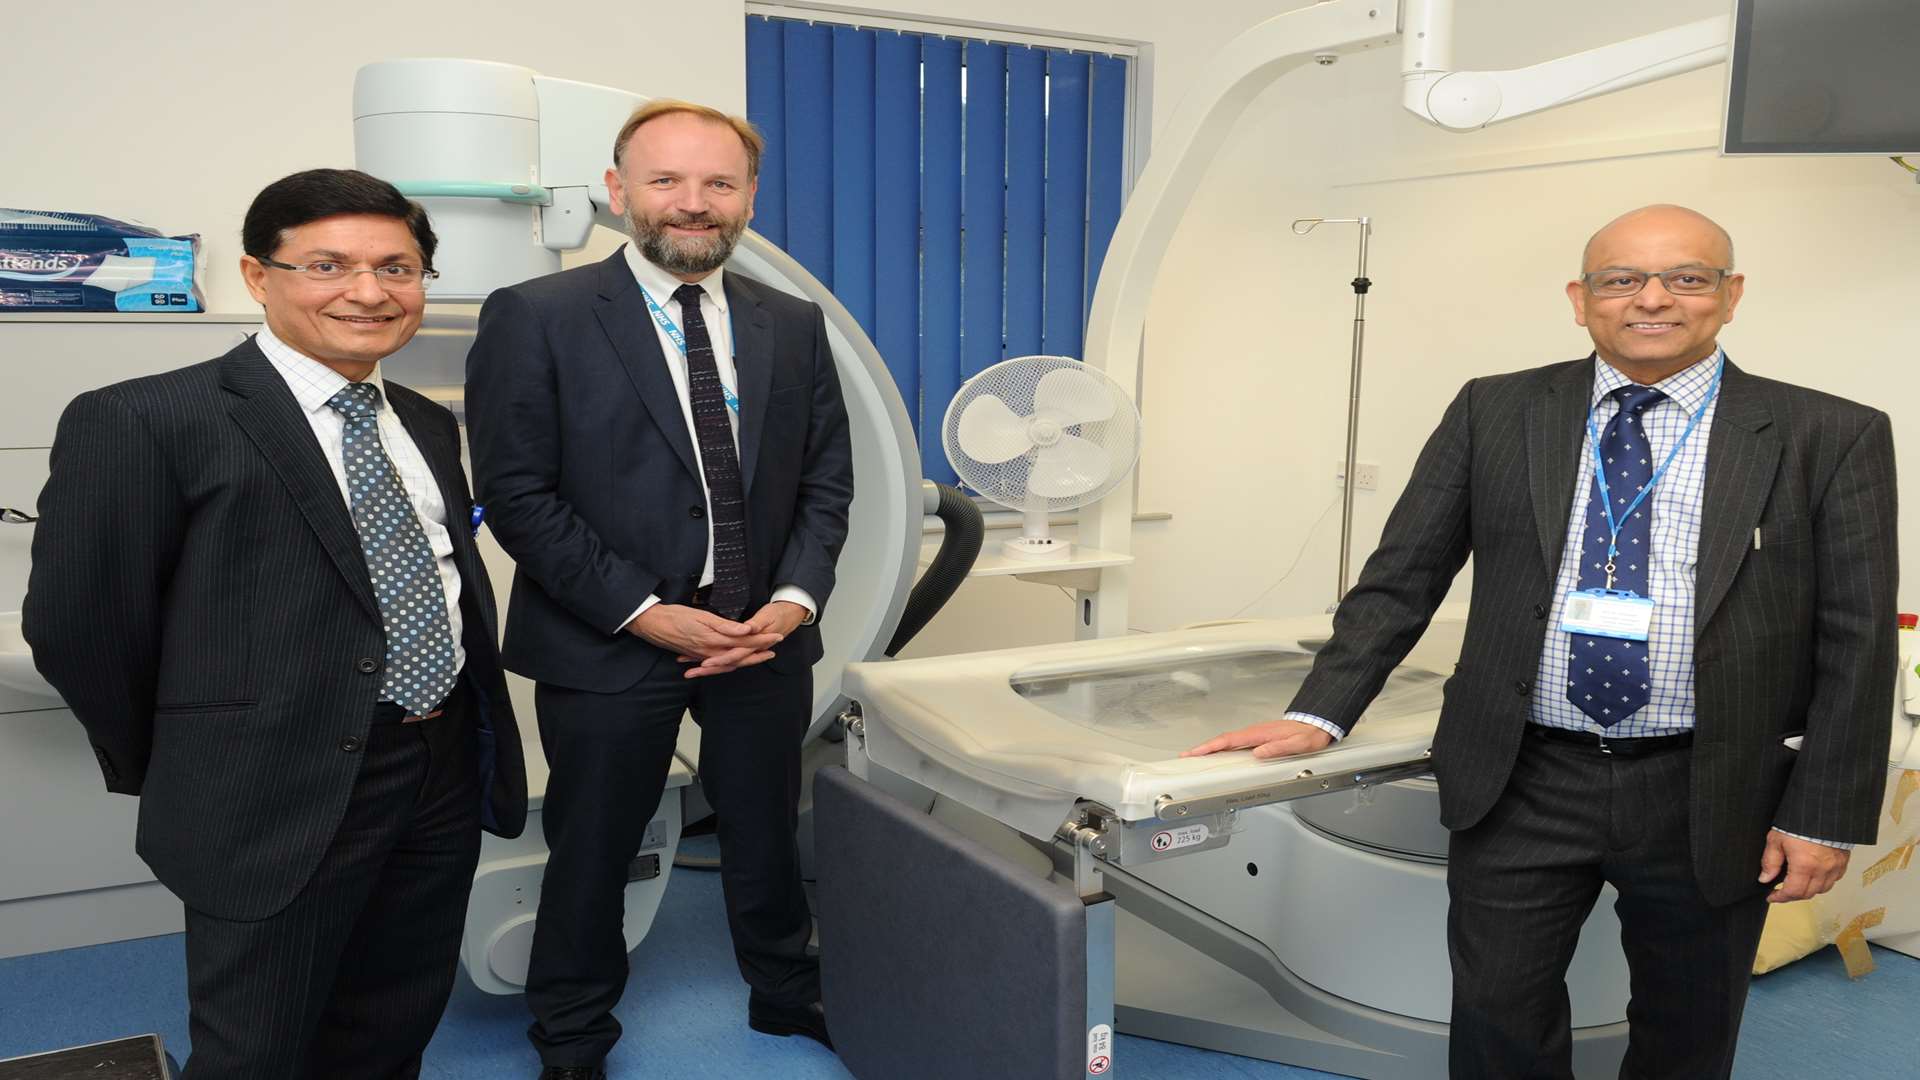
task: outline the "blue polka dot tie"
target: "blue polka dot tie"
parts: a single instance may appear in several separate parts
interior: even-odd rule
[[[1612,588],[1647,596],[1651,545],[1651,494],[1628,514],[1626,509],[1653,478],[1652,452],[1641,426],[1642,413],[1666,397],[1660,390],[1630,384],[1612,392],[1620,409],[1601,434],[1599,448],[1619,529]],[[1607,728],[1640,710],[1649,700],[1650,674],[1646,643],[1626,639],[1570,633],[1568,700],[1599,725]],[[1578,585],[1581,590],[1607,587],[1609,531],[1598,480],[1590,481]]]
[[[371,383],[359,382],[344,387],[326,403],[344,417],[343,452],[351,512],[360,539],[384,627],[387,653],[381,698],[403,707],[409,715],[423,716],[437,708],[451,690],[455,679],[454,650],[443,587],[429,542],[412,505],[379,440],[377,425],[381,391]]]

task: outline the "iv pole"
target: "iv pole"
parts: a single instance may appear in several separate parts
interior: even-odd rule
[[[1320,224],[1356,224],[1359,228],[1357,273],[1351,284],[1355,297],[1345,467],[1342,498],[1342,524],[1339,555],[1338,584],[1334,602],[1327,607],[1330,613],[1343,599],[1349,587],[1352,522],[1357,463],[1357,436],[1365,321],[1365,300],[1371,284],[1366,271],[1368,245],[1371,231],[1370,218],[1364,216],[1350,219],[1302,218],[1291,223],[1295,235],[1305,236]]]

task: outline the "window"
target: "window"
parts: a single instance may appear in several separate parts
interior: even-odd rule
[[[934,432],[962,380],[1008,357],[1044,353],[1079,357],[1095,281],[1128,187],[1132,57],[1124,49],[1089,51],[1070,42],[1032,44],[873,25],[853,25],[753,14],[747,26],[747,115],[767,137],[753,226],[828,286],[876,342],[920,434]],[[924,476],[954,482],[936,433],[920,438]]]

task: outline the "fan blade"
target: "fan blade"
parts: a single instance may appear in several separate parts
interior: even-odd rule
[[[1101,421],[1110,418],[1115,411],[1112,393],[1106,383],[1099,378],[1076,368],[1061,367],[1048,372],[1039,380],[1035,393],[1034,404],[1036,413],[1051,413],[1064,426]]]
[[[956,427],[957,441],[962,451],[975,460],[985,464],[998,464],[1022,455],[1033,448],[1026,419],[1012,412],[1000,398],[990,395],[982,395],[969,402],[961,414]]]
[[[1054,498],[1067,498],[1094,490],[1108,479],[1111,469],[1111,459],[1107,450],[1092,441],[1071,435],[1064,435],[1056,444],[1040,449],[1029,477],[1028,492]]]

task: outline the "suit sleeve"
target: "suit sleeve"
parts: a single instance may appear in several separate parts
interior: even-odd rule
[[[514,289],[495,291],[482,307],[475,341],[468,355],[466,395],[475,486],[496,539],[524,573],[550,597],[590,625],[617,632],[646,597],[660,591],[662,576],[611,549],[563,497],[559,488],[563,424],[556,375],[556,358],[539,311]]]
[[[1877,412],[1839,463],[1823,497],[1819,499],[1812,519],[1816,581],[1812,659],[1813,681],[1803,742],[1774,824],[1788,833],[1843,842],[1873,843],[1887,775],[1888,726],[1899,651],[1895,594],[1897,583],[1897,489],[1890,422],[1885,414]]]
[[[1343,732],[1349,732],[1395,668],[1418,641],[1470,552],[1471,407],[1474,384],[1469,382],[1455,398],[1417,460],[1408,485],[1387,520],[1379,547],[1367,560],[1356,583],[1334,611],[1334,635],[1318,654],[1310,674],[1287,710],[1322,718]]]
[[[835,583],[835,566],[846,537],[854,483],[848,418],[822,314],[816,306],[813,310],[813,376],[810,421],[799,480],[793,528],[772,579],[776,586],[796,586],[815,601],[814,619],[822,615]]]
[[[50,457],[50,477],[40,499],[22,626],[37,668],[66,701],[86,729],[109,791],[139,794],[150,753],[161,633],[161,604],[180,551],[188,510],[163,451],[142,419],[109,389],[81,395],[68,406],[59,423]]]

